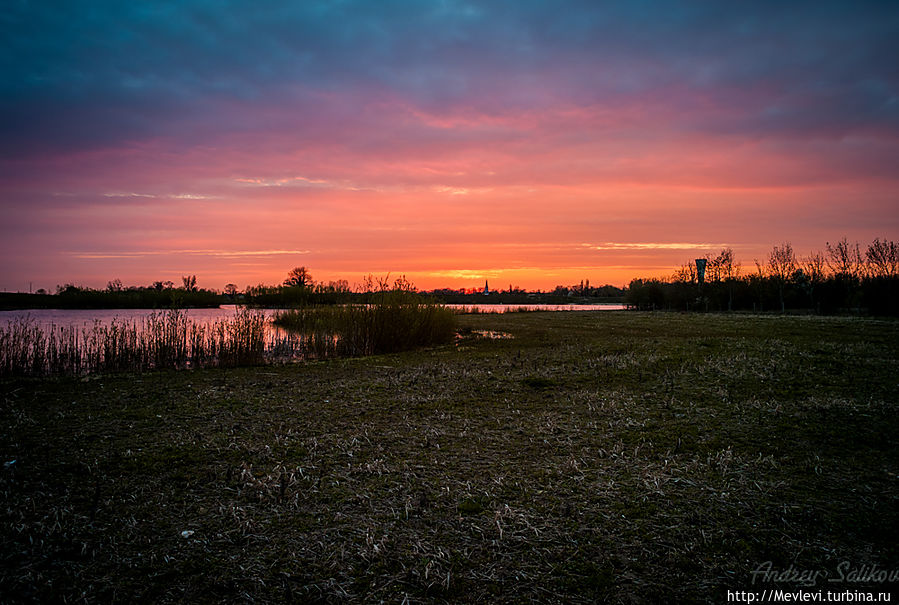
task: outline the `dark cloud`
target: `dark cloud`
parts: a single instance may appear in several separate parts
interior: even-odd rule
[[[275,129],[265,108],[278,107],[278,115],[297,107],[290,128],[315,128],[334,113],[324,104],[309,100],[334,95],[355,115],[380,95],[437,113],[463,107],[494,115],[509,110],[539,110],[558,102],[580,105],[646,102],[674,104],[685,112],[684,128],[759,136],[801,136],[863,132],[896,133],[899,126],[899,4],[870,2],[708,3],[623,2],[616,5],[592,2],[336,1],[332,2],[100,1],[86,3],[13,0],[0,18],[0,153],[7,157],[110,147],[166,136],[188,145],[205,143],[221,134],[267,126]],[[720,108],[714,115],[704,116],[706,104]]]

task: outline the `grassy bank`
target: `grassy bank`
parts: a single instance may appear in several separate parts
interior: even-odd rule
[[[456,343],[418,352],[280,366],[105,376],[83,380],[4,380],[2,387],[0,498],[0,592],[8,601],[301,602],[626,602],[727,602],[727,589],[797,588],[797,584],[752,584],[752,572],[769,560],[774,569],[827,570],[833,578],[841,564],[899,570],[899,415],[899,323],[857,319],[568,312],[460,316],[464,337]],[[869,584],[829,585],[820,579],[818,588],[861,589]]]

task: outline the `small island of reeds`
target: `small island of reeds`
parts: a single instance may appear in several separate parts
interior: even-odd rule
[[[307,342],[316,357],[355,356],[391,353],[450,342],[456,333],[455,312],[429,298],[407,289],[395,288],[374,292],[361,302],[352,304],[300,307],[279,312],[273,323],[299,336]]]

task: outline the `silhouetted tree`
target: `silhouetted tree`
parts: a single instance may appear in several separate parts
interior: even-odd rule
[[[868,247],[865,254],[867,265],[867,274],[871,277],[895,277],[899,276],[899,243],[887,240],[881,240],[877,237]]]
[[[728,311],[732,311],[735,283],[739,276],[741,271],[741,265],[736,262],[734,252],[732,248],[726,247],[715,257],[714,262],[717,276],[724,281],[727,288],[728,296]]]
[[[858,289],[863,267],[863,263],[858,243],[850,244],[847,239],[844,237],[834,245],[826,242],[827,258],[827,263],[833,273],[834,282],[833,289],[837,293],[841,293],[834,302],[836,307],[843,306],[849,308],[856,306],[856,293]]]
[[[664,309],[666,301],[664,283],[657,279],[635,279],[631,281],[625,294],[625,303],[638,309],[649,310]]]
[[[844,275],[856,279],[860,277],[862,262],[858,242],[851,246],[845,237],[844,237],[833,246],[827,241],[826,246],[828,256],[827,260],[828,264],[833,272],[838,275]]]
[[[823,252],[817,251],[810,254],[801,261],[801,268],[806,278],[806,290],[813,308],[816,312],[820,312],[820,302],[817,296],[821,285],[825,282],[826,276],[825,272],[826,260]]]
[[[298,287],[303,288],[312,285],[313,282],[312,277],[308,270],[304,265],[299,267],[296,267],[289,272],[287,278],[284,282],[284,285],[290,287]]]
[[[327,289],[335,292],[346,293],[351,291],[348,280],[337,280],[335,281],[328,281]]]
[[[727,247],[722,249],[718,255],[713,256],[709,253],[706,257],[708,260],[706,272],[706,281],[725,281],[728,279],[737,277],[740,272],[740,266],[735,260],[734,252],[731,248]]]
[[[866,262],[866,273],[862,285],[862,302],[869,312],[881,315],[899,315],[899,243],[888,240],[881,240],[877,238],[868,247],[865,254]]]
[[[185,291],[192,292],[197,291],[197,279],[195,274],[190,276],[182,276],[183,287]]]
[[[789,279],[793,276],[797,269],[797,261],[790,243],[786,242],[779,247],[775,246],[769,255],[766,267],[768,276],[774,281],[778,289],[779,300],[781,307],[781,311],[785,313],[784,289]]]
[[[675,271],[672,281],[683,283],[693,283],[697,281],[697,272],[695,263],[691,262],[687,262]]]

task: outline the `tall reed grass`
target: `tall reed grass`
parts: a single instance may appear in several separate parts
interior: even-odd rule
[[[300,358],[327,358],[341,356],[357,356],[394,352],[451,341],[455,334],[455,317],[450,309],[409,291],[374,292],[368,304],[305,307],[280,313],[273,323],[285,329],[279,334],[269,329],[263,311],[239,309],[234,316],[209,323],[196,323],[183,311],[175,309],[152,313],[141,319],[115,319],[108,323],[96,322],[88,327],[42,325],[29,318],[10,322],[0,329],[0,376],[84,375],[98,372],[139,371],[170,368],[227,367],[254,365]]]
[[[476,305],[469,306],[465,305],[452,307],[453,313],[457,315],[472,315],[493,314],[516,313],[524,313],[539,312],[543,310],[538,307],[531,307],[524,305],[513,306],[513,305],[497,307],[483,307]]]
[[[184,311],[173,309],[154,313],[142,319],[127,320],[115,319],[106,325],[99,322],[87,327],[57,326],[42,327],[29,318],[8,323],[6,327],[0,326],[0,375],[78,375],[101,372],[213,366],[229,367],[264,363],[270,350],[282,356],[294,353],[300,344],[291,338],[272,341],[266,346],[266,320],[262,312],[241,309],[232,317],[205,324],[192,321]]]
[[[372,294],[371,303],[320,307],[305,307],[283,311],[276,316],[274,323],[298,336],[305,343],[308,354],[321,358],[340,356],[358,356],[396,352],[449,342],[454,338],[456,326],[454,312],[448,308],[413,292],[396,290]]]

